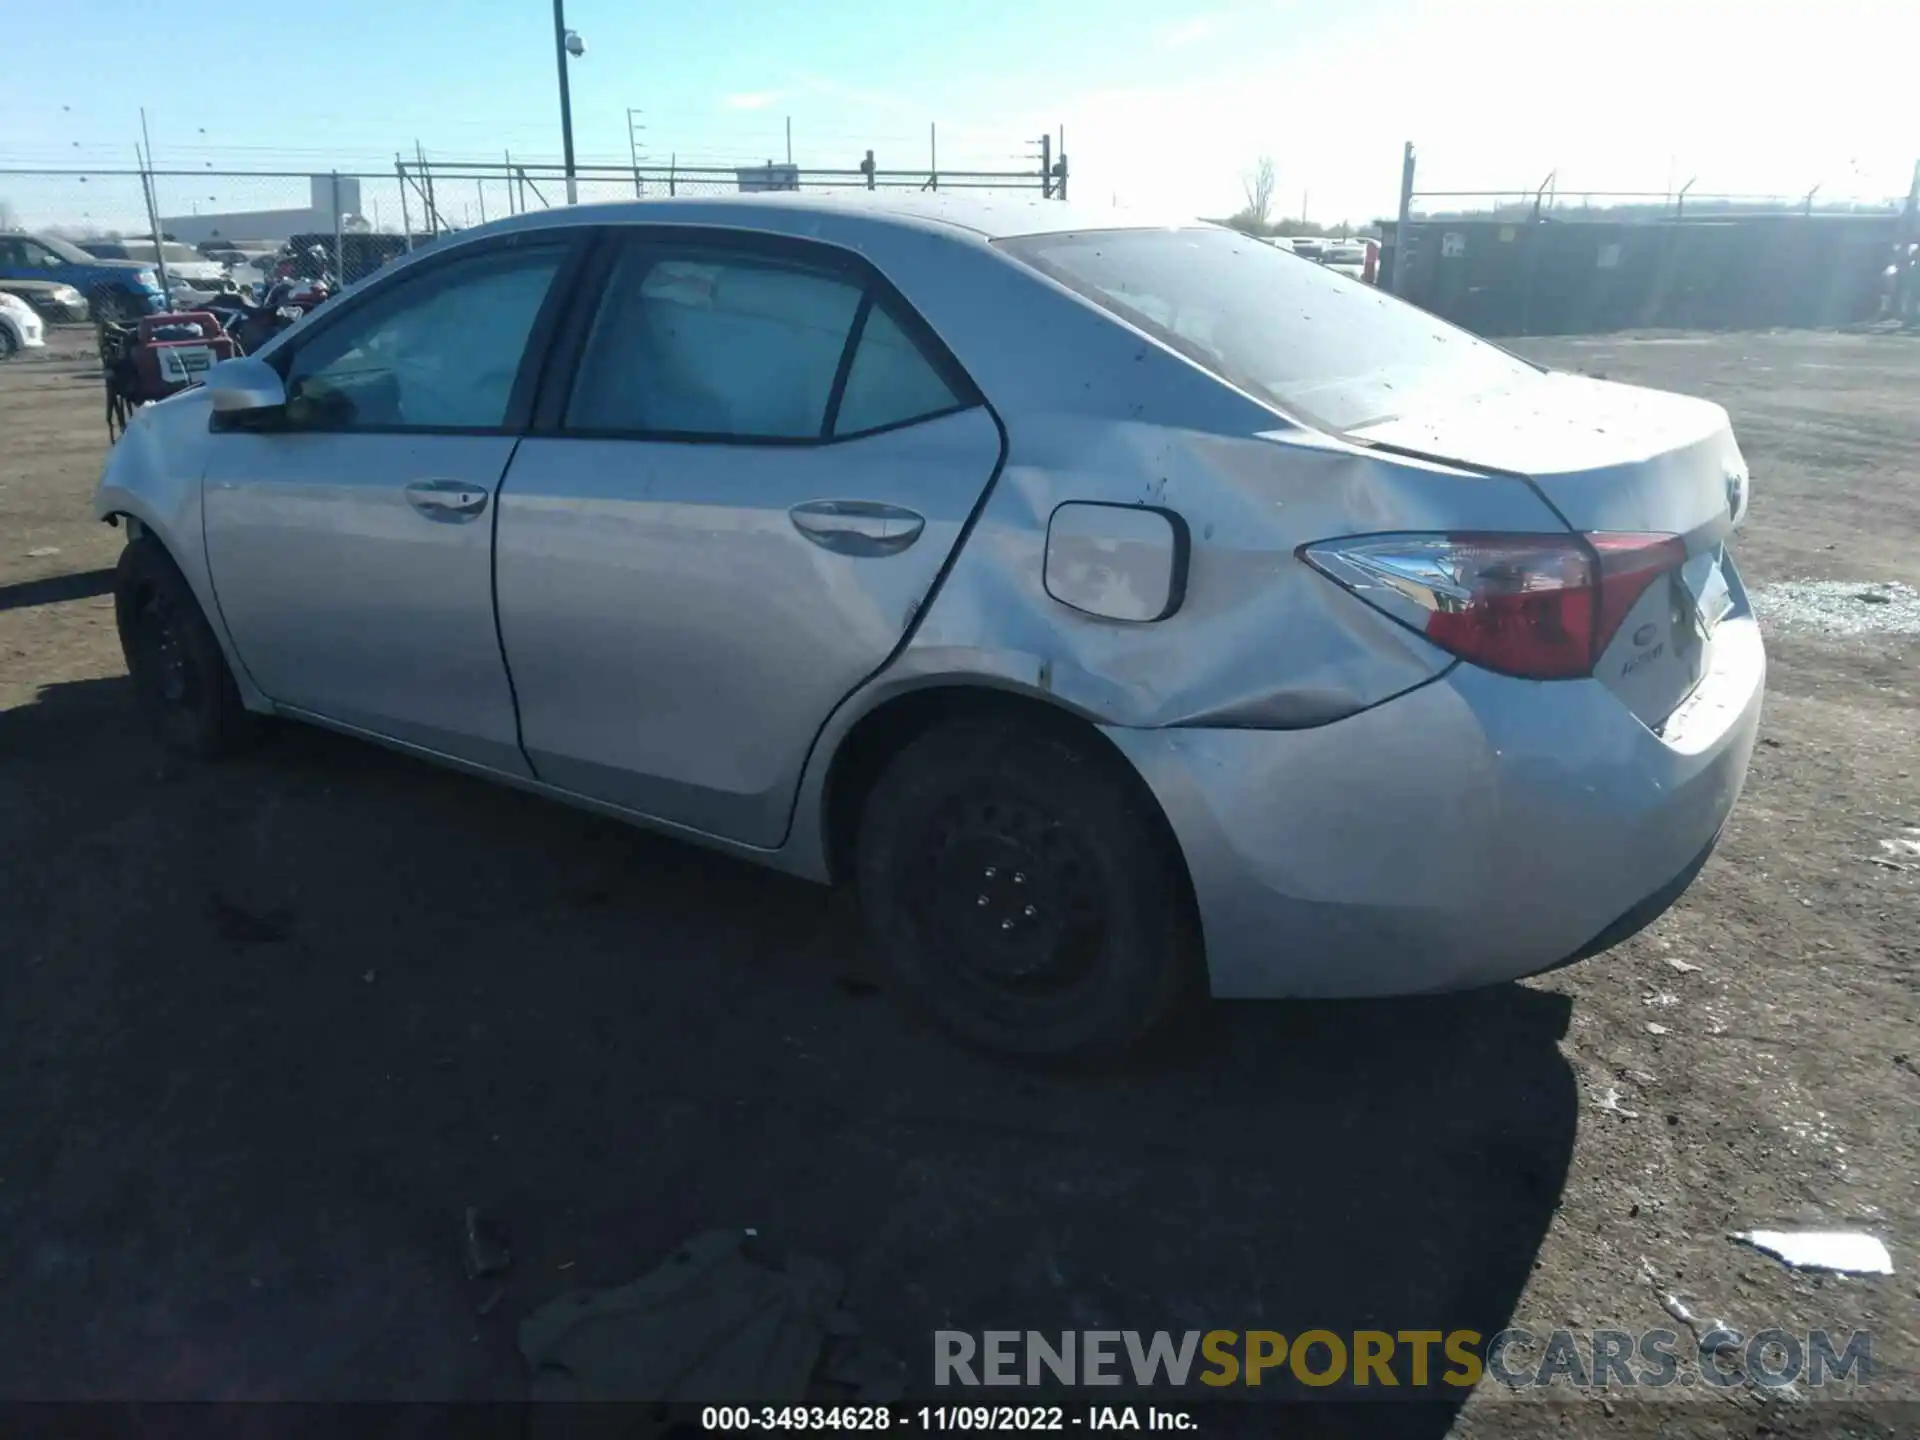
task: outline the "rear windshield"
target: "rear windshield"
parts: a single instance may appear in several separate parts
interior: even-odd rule
[[[1522,361],[1376,288],[1227,229],[1121,230],[1022,236],[997,241],[1006,251],[1169,346],[1221,378],[1303,421],[1331,430],[1347,430],[1505,387],[1536,372]]]

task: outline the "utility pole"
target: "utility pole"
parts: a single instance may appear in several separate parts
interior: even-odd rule
[[[1054,163],[1057,173],[1056,197],[1062,201],[1067,200],[1067,189],[1068,169],[1064,130],[1063,124],[1058,131],[1058,152]]]
[[[930,121],[929,130],[930,160],[929,181],[929,187],[933,190],[938,191],[937,134],[937,125]]]
[[[1408,241],[1412,201],[1414,192],[1416,154],[1414,144],[1410,141],[1405,143],[1397,222],[1387,288],[1396,295],[1404,294],[1404,262]]]
[[[419,168],[419,179],[423,201],[427,212],[426,216],[430,237],[437,237],[440,220],[431,173],[424,156],[424,149],[416,138],[416,156]]]
[[[1044,133],[1040,138],[1041,153],[1040,157],[1043,198],[1052,198],[1052,136]]]
[[[793,162],[791,117],[787,116],[785,120],[785,145],[786,163],[790,166]]]
[[[413,246],[413,233],[411,225],[410,208],[407,193],[408,182],[400,155],[396,152],[396,171],[402,214],[403,231],[406,251],[411,253]]]
[[[165,302],[165,308],[170,311],[174,307],[164,254],[154,183],[151,145],[144,106],[140,110],[144,151],[141,165],[142,181],[154,247],[157,276]]]
[[[558,77],[567,201],[570,206],[577,203],[577,186],[572,124],[569,79],[567,63],[569,54],[584,54],[584,45],[578,36],[565,27],[564,0],[553,0],[555,49]]]
[[[640,146],[639,137],[646,127],[637,118],[642,112],[630,107],[627,111],[627,122],[629,135],[630,155],[636,198],[643,196],[643,183],[640,171]]]

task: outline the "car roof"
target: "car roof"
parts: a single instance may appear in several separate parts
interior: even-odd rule
[[[1028,195],[855,190],[847,193],[765,192],[632,200],[535,212],[495,222],[486,231],[578,224],[701,224],[764,229],[778,234],[805,233],[809,217],[969,235],[984,241],[1032,234],[1191,226],[1203,224],[1186,213],[1092,206]]]

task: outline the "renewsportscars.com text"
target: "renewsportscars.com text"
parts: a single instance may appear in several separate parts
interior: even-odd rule
[[[1319,1328],[1290,1335],[1271,1330],[1037,1332],[1033,1331],[935,1332],[934,1382],[941,1387],[1008,1386],[1261,1387],[1370,1390],[1466,1390],[1486,1378],[1514,1389],[1557,1387],[1580,1389],[1862,1385],[1872,1378],[1870,1333],[1763,1329],[1750,1335],[1722,1328],[1695,1339],[1672,1330],[1533,1331],[1512,1326],[1487,1338],[1472,1330],[1333,1331]]]

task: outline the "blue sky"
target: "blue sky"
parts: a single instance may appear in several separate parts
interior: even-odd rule
[[[568,20],[590,47],[572,69],[577,144],[582,160],[626,161],[626,108],[641,108],[649,159],[721,164],[783,157],[789,116],[799,163],[851,167],[870,146],[883,166],[923,165],[933,121],[943,168],[1022,168],[1036,136],[1064,125],[1078,197],[1221,214],[1238,206],[1243,175],[1262,152],[1275,158],[1282,210],[1362,220],[1393,208],[1402,140],[1418,142],[1424,188],[1523,188],[1558,170],[1560,190],[1659,190],[1697,175],[1698,191],[1885,195],[1904,190],[1920,145],[1920,111],[1895,77],[1920,53],[1920,6],[1877,0],[1727,4],[1714,0],[1252,0],[1182,5],[1126,0],[905,0],[901,3],[569,0]],[[420,142],[435,158],[558,158],[550,4],[535,0],[313,0],[308,9],[210,9],[215,29],[259,48],[260,65],[201,64],[208,27],[187,10],[114,0],[10,6],[8,83],[0,89],[0,166],[126,166],[147,106],[158,163],[189,170],[391,168],[394,151]],[[0,192],[30,224],[77,190],[0,176]],[[194,203],[225,210],[267,201],[212,180]]]

